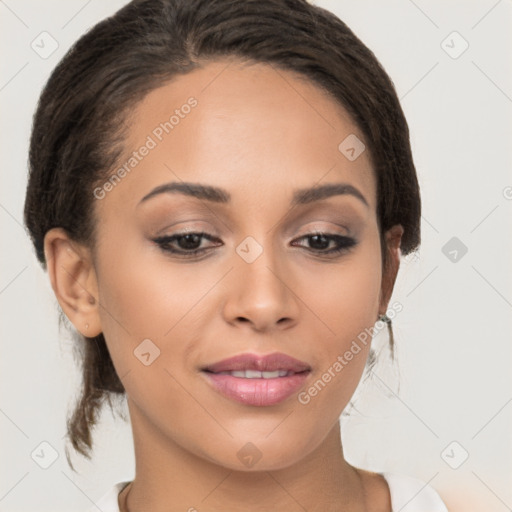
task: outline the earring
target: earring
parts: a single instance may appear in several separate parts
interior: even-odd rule
[[[379,321],[383,321],[387,324],[389,339],[389,346],[392,360],[394,360],[394,349],[395,343],[392,322],[392,318],[388,317],[386,313],[379,315]]]
[[[388,317],[386,313],[379,315],[378,321],[382,321],[388,324],[391,324],[392,321],[391,318]]]
[[[85,330],[88,330],[89,326],[89,325],[87,322],[85,325]]]

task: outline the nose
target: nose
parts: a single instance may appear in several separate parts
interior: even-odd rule
[[[265,248],[261,254],[256,260],[249,263],[235,253],[235,265],[230,275],[223,310],[224,319],[232,325],[246,325],[254,331],[263,332],[279,329],[288,329],[297,323],[299,312],[298,298],[293,291],[294,279],[290,271],[285,271],[285,265],[283,261],[278,262],[269,249]]]

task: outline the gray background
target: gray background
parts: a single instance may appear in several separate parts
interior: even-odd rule
[[[366,469],[401,472],[420,478],[436,488],[452,511],[499,511],[512,510],[512,441],[511,437],[512,395],[511,357],[512,307],[512,224],[511,121],[512,117],[511,0],[449,1],[403,0],[369,1],[319,0],[314,3],[334,11],[372,49],[393,80],[410,126],[413,150],[423,197],[422,244],[419,257],[403,260],[392,300],[404,305],[394,322],[400,373],[382,364],[376,367],[374,377],[358,390],[358,409],[342,419],[342,436],[348,461]],[[85,30],[126,3],[122,0],[0,0],[0,34],[2,50],[0,77],[1,127],[1,158],[0,217],[2,244],[0,267],[1,348],[0,371],[0,411],[1,445],[0,511],[85,511],[117,481],[133,478],[134,462],[130,426],[105,411],[100,429],[96,430],[94,459],[73,458],[79,475],[69,469],[64,454],[65,416],[77,390],[79,376],[71,353],[72,335],[58,329],[56,302],[46,274],[40,269],[22,225],[28,140],[32,115],[43,84],[66,50]],[[33,41],[42,48],[40,33],[46,31],[58,42],[58,49],[44,59],[30,46]],[[450,253],[462,243],[469,249],[465,255]],[[386,333],[378,333],[376,343],[386,344]],[[51,462],[52,449],[58,458],[46,469],[40,466]],[[470,47],[459,55],[466,41]],[[43,47],[51,50],[49,38]]]

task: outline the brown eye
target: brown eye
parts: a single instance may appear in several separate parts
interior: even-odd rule
[[[221,242],[218,239],[204,232],[184,232],[166,236],[158,237],[153,240],[162,250],[173,254],[185,256],[192,256],[203,253],[209,249],[208,247],[200,247],[203,240],[204,239]]]
[[[357,244],[357,241],[353,238],[335,234],[323,233],[311,233],[300,238],[299,240],[308,239],[311,252],[315,252],[321,255],[329,255],[338,254],[349,250]],[[326,250],[334,241],[335,247],[328,250]]]

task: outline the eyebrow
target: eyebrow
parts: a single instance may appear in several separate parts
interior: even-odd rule
[[[231,199],[231,195],[226,190],[216,187],[204,184],[184,182],[172,182],[158,186],[143,197],[139,203],[140,204],[160,194],[169,193],[178,193],[204,200],[220,203],[229,203]],[[294,191],[291,206],[303,205],[338,195],[351,195],[357,198],[369,208],[369,204],[363,194],[355,187],[346,183],[334,183],[302,189],[298,189]]]

